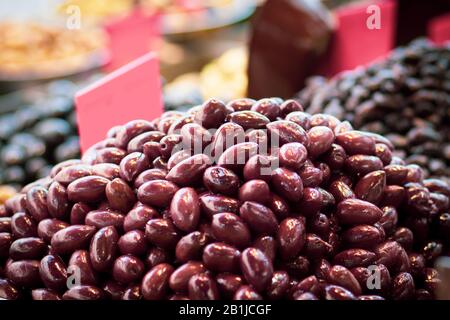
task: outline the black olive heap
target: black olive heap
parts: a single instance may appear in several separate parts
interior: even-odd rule
[[[79,157],[79,143],[77,133],[76,119],[73,104],[73,98],[68,96],[68,91],[73,93],[75,85],[66,81],[54,81],[46,90],[46,98],[36,104],[23,106],[16,111],[0,114],[0,184],[11,184],[19,187],[48,175],[53,165],[66,160]],[[64,90],[64,93],[59,92]]]
[[[81,160],[69,160],[56,165],[47,177],[25,186],[21,192],[0,207],[0,298],[48,300],[71,299],[147,299],[225,299],[248,300],[272,299],[317,300],[433,299],[441,281],[434,265],[437,258],[447,254],[450,241],[449,185],[439,179],[425,179],[422,168],[393,155],[394,147],[389,140],[378,134],[354,130],[350,124],[325,114],[308,115],[297,101],[270,98],[261,100],[241,99],[225,104],[213,98],[185,113],[170,110],[154,121],[136,120],[110,130],[106,138],[86,151]]]
[[[382,134],[393,143],[399,155],[409,164],[419,164],[428,176],[450,180],[450,45],[439,47],[419,38],[408,46],[395,49],[388,58],[370,65],[340,74],[328,81],[321,77],[310,78],[306,88],[299,93],[298,99],[309,113],[323,112],[351,122],[355,128]]]

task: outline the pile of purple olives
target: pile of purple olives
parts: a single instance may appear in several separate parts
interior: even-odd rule
[[[393,144],[381,135],[354,130],[349,123],[326,114],[307,114],[297,101],[269,98],[257,101],[244,98],[225,103],[212,99],[186,112],[169,111],[152,121],[136,120],[109,130],[106,139],[94,145],[78,160],[68,160],[53,167],[49,176],[24,187],[21,192],[0,207],[0,299],[68,300],[73,299],[157,300],[161,299],[180,300],[278,300],[379,300],[383,299],[410,300],[434,299],[441,282],[434,265],[436,258],[448,254],[450,239],[449,186],[439,179],[424,179],[422,169],[393,155]]]

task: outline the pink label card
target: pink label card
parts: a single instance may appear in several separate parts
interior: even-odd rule
[[[144,13],[139,10],[135,10],[126,17],[113,20],[108,23],[105,28],[109,36],[109,47],[111,55],[111,62],[105,68],[108,72],[116,69],[152,50],[159,45],[160,37],[160,19],[159,15],[149,15]]]
[[[432,19],[429,23],[428,28],[428,36],[431,40],[437,44],[443,44],[448,41],[450,41],[450,13]]]
[[[397,6],[394,0],[379,0],[377,1],[367,1],[360,3],[350,4],[338,9],[334,12],[336,16],[337,23],[337,27],[332,37],[330,47],[326,58],[326,62],[320,69],[320,73],[328,76],[332,76],[342,71],[354,69],[357,66],[366,64],[386,55],[389,51],[393,49],[396,25],[396,10]]]
[[[134,119],[142,119],[151,120],[161,115],[163,108],[159,63],[155,53],[151,52],[139,58],[114,71],[95,83],[80,91],[75,95],[75,100],[81,147],[82,153],[97,142],[104,139],[108,130],[114,126],[123,124]]]

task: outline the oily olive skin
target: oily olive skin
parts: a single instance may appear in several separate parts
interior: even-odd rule
[[[58,291],[65,288],[67,279],[67,274],[66,267],[64,263],[60,257],[52,255],[46,255],[41,261],[39,270],[41,278],[47,288],[52,289]]]
[[[54,291],[50,289],[34,289],[33,291],[32,289],[31,295],[33,300],[42,300],[40,301],[48,300],[50,301],[61,300],[61,297]]]
[[[240,216],[247,224],[252,231],[257,234],[262,235],[272,235],[276,233],[278,229],[278,222],[276,217],[272,211],[268,208],[256,202],[249,201],[245,201],[241,206],[240,211]]]
[[[272,261],[275,259],[277,252],[278,245],[275,238],[271,236],[259,236],[253,243],[253,247],[254,247],[260,250]]]
[[[117,178],[107,183],[106,187],[105,192],[109,204],[111,208],[125,213],[129,211],[133,206],[136,201],[135,195],[132,189],[128,185],[125,181],[119,178]]]
[[[37,236],[37,224],[35,220],[29,215],[24,212],[16,212],[11,218],[11,227],[12,235],[19,238],[26,237],[30,237]]]
[[[115,211],[105,210],[93,210],[86,215],[85,220],[85,224],[88,225],[93,226],[97,228],[102,228],[108,226],[114,226],[120,228],[123,224],[124,216],[120,213]]]
[[[103,271],[109,268],[112,264],[116,255],[118,238],[118,234],[115,228],[111,226],[109,226],[101,229],[94,235],[91,242],[89,251],[90,257],[91,262],[93,267],[96,271]]]
[[[54,180],[64,186],[68,185],[79,178],[92,175],[93,173],[93,168],[90,166],[79,164],[75,164],[77,165],[73,165],[65,167],[60,170],[58,174],[55,175]]]
[[[124,126],[120,127],[117,131],[116,136],[117,145],[120,147],[125,147],[130,140],[142,133],[148,131],[153,131],[154,129],[153,125],[149,122],[144,120],[135,120],[131,121]]]
[[[296,101],[270,98],[257,101],[249,99],[232,101],[226,105],[218,100],[210,100],[186,113],[171,111],[152,121],[137,120],[111,130],[106,139],[87,150],[81,160],[62,163],[52,170],[49,176],[30,185],[0,206],[0,299],[67,300],[72,299],[87,300],[327,300],[435,299],[442,280],[433,265],[439,257],[448,253],[450,223],[449,208],[450,187],[440,179],[428,178],[422,167],[404,162],[386,137],[352,129],[352,125],[328,114],[307,114]],[[369,286],[372,271],[380,275],[380,287]]]
[[[282,258],[286,260],[293,257],[297,256],[303,247],[305,243],[305,226],[303,220],[298,219],[294,218],[287,218],[281,222],[279,228],[277,236],[278,242],[279,247]]]
[[[303,183],[301,177],[297,173],[285,168],[277,168],[272,172],[271,182],[278,194],[285,197],[288,201],[297,202],[301,200],[303,193]]]
[[[241,126],[244,130],[251,129],[258,129],[263,128],[271,121],[267,117],[260,113],[255,111],[247,110],[239,111],[231,113],[228,117],[229,121],[237,124]]]
[[[336,215],[340,222],[344,224],[373,224],[377,222],[382,216],[382,212],[379,208],[372,204],[368,202],[362,200],[354,199],[346,199],[338,204],[337,209]]]
[[[192,276],[189,281],[188,286],[188,295],[191,300],[218,300],[220,296],[215,280],[209,275],[205,273],[197,274]]]
[[[329,128],[325,126],[315,126],[307,132],[309,140],[308,153],[310,157],[315,158],[324,153],[328,151],[331,147],[334,141],[335,137],[333,131]]]
[[[241,255],[240,251],[235,248],[224,243],[217,242],[209,244],[205,247],[203,253],[202,260],[205,266],[210,270],[217,272],[233,272],[239,270],[239,260]]]
[[[89,251],[85,250],[76,250],[71,256],[69,260],[68,265],[67,272],[75,275],[79,270],[80,283],[84,285],[96,285],[98,281],[98,275],[94,269],[93,270],[92,264],[90,258]]]
[[[254,179],[256,180],[250,180],[243,184],[239,190],[239,197],[240,201],[253,201],[257,202],[264,203],[270,198],[270,189],[268,184],[263,180]]]
[[[117,258],[114,262],[112,269],[113,274],[113,278],[118,282],[123,284],[127,284],[139,280],[144,272],[145,268],[144,263],[138,258],[132,255],[124,255]]]
[[[51,240],[52,252],[59,254],[68,254],[73,252],[76,250],[86,247],[95,232],[95,227],[91,226],[77,225],[73,225],[56,232],[53,236]]]
[[[70,223],[73,224],[83,224],[85,220],[86,215],[92,210],[91,206],[88,205],[84,203],[75,203],[72,208],[70,214]]]
[[[328,280],[332,283],[343,287],[349,290],[356,295],[361,295],[361,288],[357,280],[353,275],[347,268],[337,265],[331,268],[328,275]]]
[[[156,210],[148,206],[142,205],[138,205],[127,213],[127,214],[124,218],[123,225],[124,231],[128,232],[132,230],[145,230],[145,226],[148,221],[153,218],[158,217],[158,214]]]
[[[251,157],[246,163],[243,169],[243,178],[247,181],[254,179],[260,179],[269,182],[271,177],[272,170],[271,165],[272,167],[272,160],[274,160],[269,157],[264,155],[255,155]]]
[[[215,214],[224,212],[237,213],[239,209],[239,201],[233,198],[215,194],[204,194],[200,196],[200,206],[203,214],[211,218]]]
[[[106,147],[104,148],[100,148],[96,153],[95,158],[91,162],[90,164],[106,163],[110,163],[118,165],[125,156],[126,152],[122,149],[115,147]],[[87,152],[85,155],[86,156]]]
[[[201,256],[204,251],[204,248],[210,240],[208,236],[205,232],[195,231],[186,235],[179,240],[176,246],[175,255],[178,260],[182,262],[186,262],[190,260],[198,260]]]
[[[279,102],[274,99],[261,99],[252,105],[251,110],[259,113],[265,116],[271,120],[272,121],[273,121],[280,115],[281,109]]]
[[[75,286],[70,289],[64,293],[63,297],[63,300],[99,300],[103,298],[103,293],[100,288],[98,288],[94,286]]]
[[[12,262],[6,266],[5,270],[5,274],[12,282],[18,286],[22,286],[30,288],[38,286],[41,282],[39,271],[39,266],[40,264],[38,260],[23,260]]]
[[[205,272],[206,270],[203,264],[199,262],[195,261],[189,261],[179,267],[175,270],[173,272],[170,276],[169,280],[169,284],[170,288],[176,292],[183,293],[187,292],[188,288],[189,281],[192,276]]]
[[[60,219],[66,217],[68,213],[68,208],[69,206],[67,192],[66,188],[58,182],[53,182],[50,186],[47,195],[47,207],[50,215],[54,218]]]
[[[148,246],[147,241],[145,237],[145,233],[140,230],[133,230],[124,234],[119,238],[118,243],[118,247],[121,254],[129,254],[133,255],[140,256],[146,253]]]
[[[173,222],[176,227],[181,230],[186,232],[193,231],[196,227],[199,221],[200,217],[200,208],[199,199],[198,195],[194,189],[190,188],[180,188],[175,194],[171,202],[170,209],[170,215]]]
[[[244,250],[241,255],[240,262],[242,271],[245,278],[257,291],[262,292],[268,285],[271,279],[273,272],[273,268],[272,263],[262,251],[258,249],[250,247]]]
[[[232,146],[225,150],[218,159],[217,162],[218,165],[232,170],[236,172],[240,172],[244,167],[248,160],[253,156],[257,154],[258,149],[258,145],[254,142],[243,142]]]
[[[348,268],[360,267],[364,267],[370,265],[375,261],[376,257],[375,253],[362,249],[348,249],[337,254],[334,258],[333,262],[338,265],[341,265]]]
[[[182,161],[173,167],[167,174],[166,179],[180,186],[189,186],[195,183],[200,180],[204,172],[209,165],[211,165],[211,161],[209,157],[203,154],[199,154],[188,158]]]
[[[210,99],[204,103],[194,117],[194,121],[202,126],[207,129],[212,128],[217,128],[221,124],[222,124],[225,118],[230,111],[222,101],[215,99]]]
[[[363,177],[359,180],[355,187],[355,194],[358,199],[364,200],[375,204],[379,203],[383,195],[386,185],[386,175],[384,171],[376,171],[369,173]]]
[[[233,300],[263,300],[261,295],[252,288],[251,286],[243,285],[236,291],[233,297]]]
[[[164,248],[171,248],[175,247],[180,236],[178,232],[173,224],[170,220],[166,219],[154,219],[149,221],[146,225],[145,232],[147,240],[152,244]]]
[[[79,202],[93,202],[98,201],[99,198],[102,198],[105,192],[106,185],[108,184],[109,180],[103,177],[97,176],[87,176],[76,180],[69,184],[67,189],[68,197],[70,201]]]
[[[298,142],[308,147],[309,143],[309,138],[305,130],[299,125],[293,122],[284,120],[279,120],[270,123],[266,125],[269,133],[279,140],[280,146],[284,144],[294,142]]]
[[[251,237],[249,229],[242,219],[236,215],[231,213],[220,213],[214,215],[212,219],[211,225],[213,234],[216,239],[234,245],[239,248],[245,247],[250,243]]]
[[[11,232],[11,218],[9,217],[1,217],[0,220],[0,232]]]
[[[235,293],[241,286],[243,282],[242,277],[234,274],[226,273],[221,273],[216,276],[216,282],[222,297],[227,299],[231,299]]]
[[[225,168],[219,167],[210,167],[205,170],[203,177],[203,183],[211,192],[218,193],[231,196],[235,195],[238,189],[239,185],[239,177],[232,171]]]
[[[38,238],[31,237],[29,238],[24,238],[18,239],[11,243],[9,250],[9,257],[15,260],[39,259],[46,253],[47,247],[44,241]]]
[[[173,183],[165,180],[152,180],[145,183],[139,187],[138,192],[138,200],[145,204],[152,206],[162,207],[167,206],[170,202],[173,196],[179,188]]]
[[[138,188],[143,184],[146,182],[153,180],[160,180],[164,179],[167,174],[167,171],[160,169],[152,168],[154,169],[149,169],[142,172],[138,175],[134,181],[134,185],[137,189]]]
[[[348,131],[338,134],[336,137],[336,142],[344,148],[347,154],[352,155],[360,154],[367,155],[371,155],[375,154],[375,140],[371,137],[367,136],[363,133],[358,131]]]
[[[232,122],[228,122],[221,125],[217,130],[214,135],[212,139],[211,148],[211,154],[217,161],[223,153],[227,149],[235,144],[240,143],[245,141],[245,133],[243,128],[239,125]]]
[[[301,168],[307,159],[308,152],[303,144],[296,142],[292,142],[294,143],[289,143],[285,144],[281,147],[279,151],[280,163],[283,166],[297,170]]]
[[[290,281],[288,273],[284,271],[275,271],[272,276],[271,282],[268,288],[267,289],[267,293],[268,297],[272,300],[278,300],[283,298],[286,294],[290,287]]]
[[[37,221],[41,221],[49,216],[47,204],[47,197],[48,191],[41,187],[34,187],[27,192],[26,201],[27,208],[33,218]]]

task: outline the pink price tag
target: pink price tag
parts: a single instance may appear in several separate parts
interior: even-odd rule
[[[160,73],[158,60],[155,53],[150,52],[120,68],[79,92],[75,96],[75,100],[81,148],[82,152],[86,151],[92,145],[105,138],[107,131],[114,126],[123,124],[131,120],[140,119],[151,120],[161,115],[163,110]]]
[[[432,19],[429,23],[428,28],[428,36],[431,40],[437,44],[443,44],[448,41],[450,41],[450,13]]]
[[[396,25],[396,15],[397,5],[395,1],[391,0],[380,0],[376,1],[369,1],[361,3],[350,4],[334,11],[337,22],[337,28],[333,34],[329,50],[324,64],[320,69],[320,73],[328,76],[332,76],[342,71],[354,69],[357,66],[366,64],[385,55],[393,49]]]
[[[106,71],[112,71],[154,49],[159,44],[160,36],[160,17],[157,15],[149,15],[145,14],[139,10],[135,10],[128,16],[111,21],[104,27],[109,35],[109,47],[111,54],[111,61],[106,67]]]

